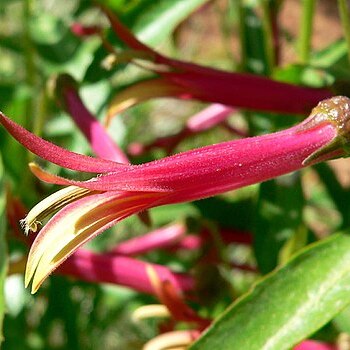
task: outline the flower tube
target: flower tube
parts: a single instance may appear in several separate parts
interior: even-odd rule
[[[26,285],[33,278],[33,291],[37,290],[46,277],[80,246],[119,221],[129,216],[155,206],[195,200],[207,197],[270,179],[321,161],[348,155],[350,107],[350,99],[340,96],[321,102],[304,122],[286,130],[271,134],[226,142],[189,151],[155,161],[139,165],[122,165],[115,162],[117,171],[106,172],[105,165],[100,172],[104,174],[86,181],[75,181],[50,174],[32,164],[32,171],[41,179],[48,182],[64,185],[75,185],[72,190],[63,189],[45,199],[31,210],[24,222],[28,230],[36,230],[43,217],[59,210],[40,231],[33,244],[29,255],[26,274]],[[30,133],[1,114],[0,121],[17,139],[25,145],[31,140],[31,150],[36,150],[38,145],[44,141]],[[48,157],[45,156],[45,149],[40,149],[40,156],[52,160],[51,147],[48,142]],[[87,164],[88,169],[99,164],[99,158],[95,164]]]
[[[131,86],[117,95],[111,103],[108,113],[108,118],[137,103],[153,97],[174,97],[184,99],[195,99],[208,102],[219,103],[229,106],[246,109],[257,110],[289,114],[299,114],[306,115],[311,108],[320,100],[331,97],[333,93],[330,88],[314,88],[279,82],[265,77],[248,74],[224,71],[170,58],[157,52],[141,42],[120,21],[108,8],[99,5],[108,18],[115,34],[130,48],[149,57],[144,61],[137,60],[137,54],[134,61],[159,75],[158,77],[140,82]]]

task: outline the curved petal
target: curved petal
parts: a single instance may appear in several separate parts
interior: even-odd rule
[[[40,232],[33,243],[29,255],[26,269],[25,282],[27,286],[33,277],[32,292],[36,292],[39,287],[47,276],[76,250],[80,246],[117,222],[129,216],[145,209],[151,206],[161,198],[163,194],[153,193],[147,193],[141,194],[128,192],[107,192],[107,193],[92,195],[81,199],[67,206],[58,212],[45,226]]]
[[[209,106],[192,116],[188,119],[186,125],[187,129],[194,133],[202,132],[211,128],[226,120],[229,116],[235,112],[234,109],[221,104],[216,103]]]
[[[30,151],[40,157],[60,166],[73,170],[86,172],[101,173],[108,172],[128,168],[128,165],[107,160],[83,155],[71,152],[51,143],[33,134],[10,119],[0,112],[0,122],[14,138]]]
[[[114,13],[105,6],[100,3],[98,5],[108,18],[113,29],[113,30],[122,41],[130,47],[136,50],[144,51],[156,56],[158,54],[152,49],[148,46],[139,41],[129,29],[121,23]]]
[[[73,78],[65,73],[57,77],[54,82],[55,89],[55,93],[59,101],[71,116],[79,128],[83,133],[87,139],[92,149],[97,156],[101,158],[127,164],[130,162],[122,150],[113,140],[108,133],[100,123],[90,112],[83,103],[79,95],[77,88],[77,84]]]
[[[76,186],[88,189],[92,191],[120,191],[155,192],[171,192],[168,188],[164,186],[152,185],[147,183],[143,186],[138,184],[135,186],[126,182],[120,183],[118,182],[114,183],[113,181],[116,176],[118,172],[109,173],[99,176],[90,179],[86,181],[80,181],[69,179],[56,175],[49,173],[40,167],[35,163],[33,162],[29,164],[30,170],[36,177],[42,181],[49,183],[58,185],[71,186]],[[123,176],[127,177],[129,175],[127,173]]]
[[[158,160],[139,165],[131,166],[125,171],[111,172],[81,183],[69,181],[68,184],[101,191],[115,191],[166,192],[174,195],[173,201],[188,201],[203,198],[269,179],[302,168],[305,160],[310,158],[314,154],[326,151],[327,157],[322,159],[329,159],[335,155],[328,152],[328,145],[335,145],[341,156],[342,149],[342,138],[335,144],[337,140],[337,127],[330,122],[322,122],[321,125],[310,126],[310,130],[298,131],[301,125],[276,133],[231,141],[208,146],[188,151]]]
[[[330,88],[316,88],[306,87],[275,81],[268,78],[254,75],[228,72],[199,65],[188,62],[170,58],[160,54],[148,46],[139,41],[131,31],[125,26],[121,22],[110,10],[102,7],[109,20],[114,31],[121,40],[131,48],[149,53],[153,55],[155,63],[164,64],[172,68],[178,72],[160,74],[188,91],[191,98],[198,99],[203,101],[221,103],[229,106],[291,114],[307,114],[311,108],[321,100],[333,96],[333,93]]]
[[[156,98],[163,97],[180,97],[185,98],[187,95],[186,89],[167,80],[163,78],[155,78],[153,79],[145,80],[132,85],[117,94],[113,99],[108,108],[107,113],[106,120],[105,124],[108,126],[115,115],[120,113],[136,104],[147,100],[156,97]]]

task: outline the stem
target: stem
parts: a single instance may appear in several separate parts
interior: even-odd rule
[[[300,33],[298,46],[299,50],[299,56],[300,62],[304,64],[308,63],[310,56],[311,42],[311,38],[313,23],[315,3],[315,0],[303,0],[303,10],[301,24],[301,29]]]
[[[262,23],[264,31],[264,45],[267,62],[267,70],[270,75],[276,63],[275,60],[275,55],[273,35],[272,20],[272,13],[270,7],[269,0],[263,0],[261,5],[263,10],[262,21]]]
[[[48,97],[45,91],[45,89],[43,89],[40,93],[39,97],[39,101],[37,113],[34,114],[33,122],[33,126],[32,128],[35,135],[41,136],[47,114],[47,103]]]
[[[23,3],[23,34],[24,48],[25,64],[26,76],[25,81],[28,88],[32,89],[35,83],[35,77],[34,54],[34,50],[30,35],[30,18],[31,20],[34,4],[34,0],[25,0]],[[25,125],[27,129],[31,130],[30,118],[33,114],[34,106],[32,96],[27,99],[25,107]]]
[[[243,2],[242,0],[238,0],[237,2],[237,6],[239,15],[239,35],[241,48],[241,61],[240,66],[241,70],[246,68],[247,64],[247,57],[246,53],[247,51],[246,44],[245,23],[246,18],[246,13]]]
[[[226,5],[226,8],[222,9],[221,8],[221,4],[214,2],[214,9],[216,10],[217,14],[220,19],[220,28],[224,46],[225,51],[228,58],[231,62],[232,66],[232,70],[235,70],[238,65],[238,63],[231,49],[231,43],[232,27],[230,22],[231,20],[230,12],[233,12],[231,8],[231,4],[229,1]]]
[[[34,5],[34,0],[24,0],[23,3],[23,39],[24,49],[25,71],[25,84],[30,93],[26,99],[24,103],[24,118],[23,123],[27,129],[32,130],[32,126],[31,119],[34,115],[33,90],[35,83],[35,75],[34,54],[34,50],[30,35],[30,19],[31,21]],[[22,193],[26,191],[22,189],[30,188],[33,180],[29,172],[28,171],[24,171],[19,191]],[[27,151],[25,155],[26,163],[29,163],[34,157]]]
[[[338,4],[340,16],[343,28],[344,34],[348,49],[348,57],[350,63],[350,26],[349,9],[346,0],[338,0]]]
[[[278,17],[280,9],[282,6],[283,0],[278,0],[276,1],[275,1],[270,13],[271,15],[271,24],[272,28],[273,44],[275,57],[274,58],[275,65],[278,66],[280,63],[281,54],[280,53],[281,49],[280,40],[280,31]]]

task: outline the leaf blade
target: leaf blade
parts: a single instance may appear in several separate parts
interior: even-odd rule
[[[0,347],[3,340],[4,340],[3,331],[3,323],[6,309],[5,300],[5,290],[4,292],[5,285],[5,281],[7,274],[7,268],[8,262],[7,249],[6,234],[4,222],[5,196],[3,180],[3,169],[1,157],[0,158]]]
[[[330,320],[350,302],[350,237],[341,234],[309,246],[283,267],[273,272],[256,284],[252,290],[234,303],[224,313],[203,335],[198,341],[191,346],[190,350],[210,350],[220,346],[221,350],[247,349],[252,350],[287,350],[317,330]]]

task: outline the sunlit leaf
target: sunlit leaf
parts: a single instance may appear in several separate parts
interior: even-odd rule
[[[3,184],[3,173],[2,162],[0,158],[0,219],[0,344],[3,339],[3,333],[2,331],[5,312],[5,301],[4,290],[5,280],[7,272],[7,262],[8,264],[7,255],[7,248],[5,232],[4,207],[5,209],[5,194]]]
[[[238,300],[230,307],[226,311],[189,350],[210,350],[214,349],[229,350],[243,349],[256,350],[287,350],[316,331],[324,325],[350,303],[350,237],[344,234],[338,234],[306,248],[286,265],[270,274],[255,285],[251,291]]]

